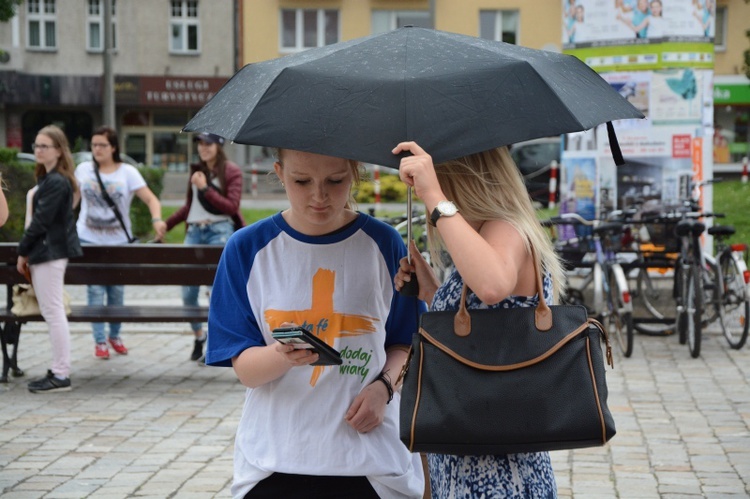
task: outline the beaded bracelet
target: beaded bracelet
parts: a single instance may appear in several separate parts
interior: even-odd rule
[[[377,378],[372,382],[378,381],[382,381],[386,387],[388,392],[388,399],[387,404],[389,404],[393,399],[394,390],[390,381],[385,373],[381,372]]]

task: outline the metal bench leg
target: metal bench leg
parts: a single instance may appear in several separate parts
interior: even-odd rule
[[[18,347],[20,337],[21,323],[15,322],[5,322],[2,328],[0,328],[0,342],[2,347],[3,359],[3,366],[2,375],[0,378],[0,382],[4,383],[8,383],[8,374],[11,369],[14,377],[22,377],[25,373],[19,368],[17,363]],[[8,354],[9,345],[13,345],[13,349],[12,356]]]

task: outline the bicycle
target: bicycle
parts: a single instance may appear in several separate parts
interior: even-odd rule
[[[588,236],[584,235],[581,242],[576,238],[558,245],[558,250],[562,251],[566,245],[583,242],[583,247],[587,250],[593,249],[594,259],[591,269],[578,289],[567,287],[565,295],[573,297],[565,299],[566,303],[584,304],[583,291],[593,283],[593,309],[586,308],[590,314],[609,326],[613,326],[616,340],[624,356],[629,358],[632,354],[634,337],[632,316],[633,308],[627,281],[618,252],[623,230],[623,223],[615,220],[586,220],[576,213],[567,213],[542,222],[546,225],[579,225],[592,227],[592,234]],[[614,212],[609,216],[615,218],[622,213]]]
[[[741,349],[747,341],[749,328],[748,317],[750,313],[750,297],[747,286],[750,281],[750,273],[745,262],[745,257],[748,247],[745,243],[727,244],[726,240],[736,232],[733,226],[718,225],[708,229],[708,233],[714,237],[716,244],[716,256],[705,255],[707,267],[713,275],[713,280],[710,288],[713,292],[709,301],[713,307],[714,315],[706,318],[706,322],[717,320],[724,336],[732,349]]]

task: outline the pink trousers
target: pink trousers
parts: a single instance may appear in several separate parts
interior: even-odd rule
[[[51,370],[57,378],[69,378],[71,366],[71,342],[69,326],[63,302],[63,295],[64,277],[68,259],[59,259],[51,261],[30,265],[32,281],[42,315],[49,328],[49,335],[52,348],[52,363]]]

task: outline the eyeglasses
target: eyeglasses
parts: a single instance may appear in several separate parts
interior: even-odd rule
[[[31,146],[33,151],[38,149],[43,151],[47,151],[48,149],[52,149],[57,148],[57,147],[53,145],[41,144],[37,144],[35,143]]]
[[[92,143],[91,146],[92,149],[99,148],[105,148],[110,146],[112,144],[106,143]]]

